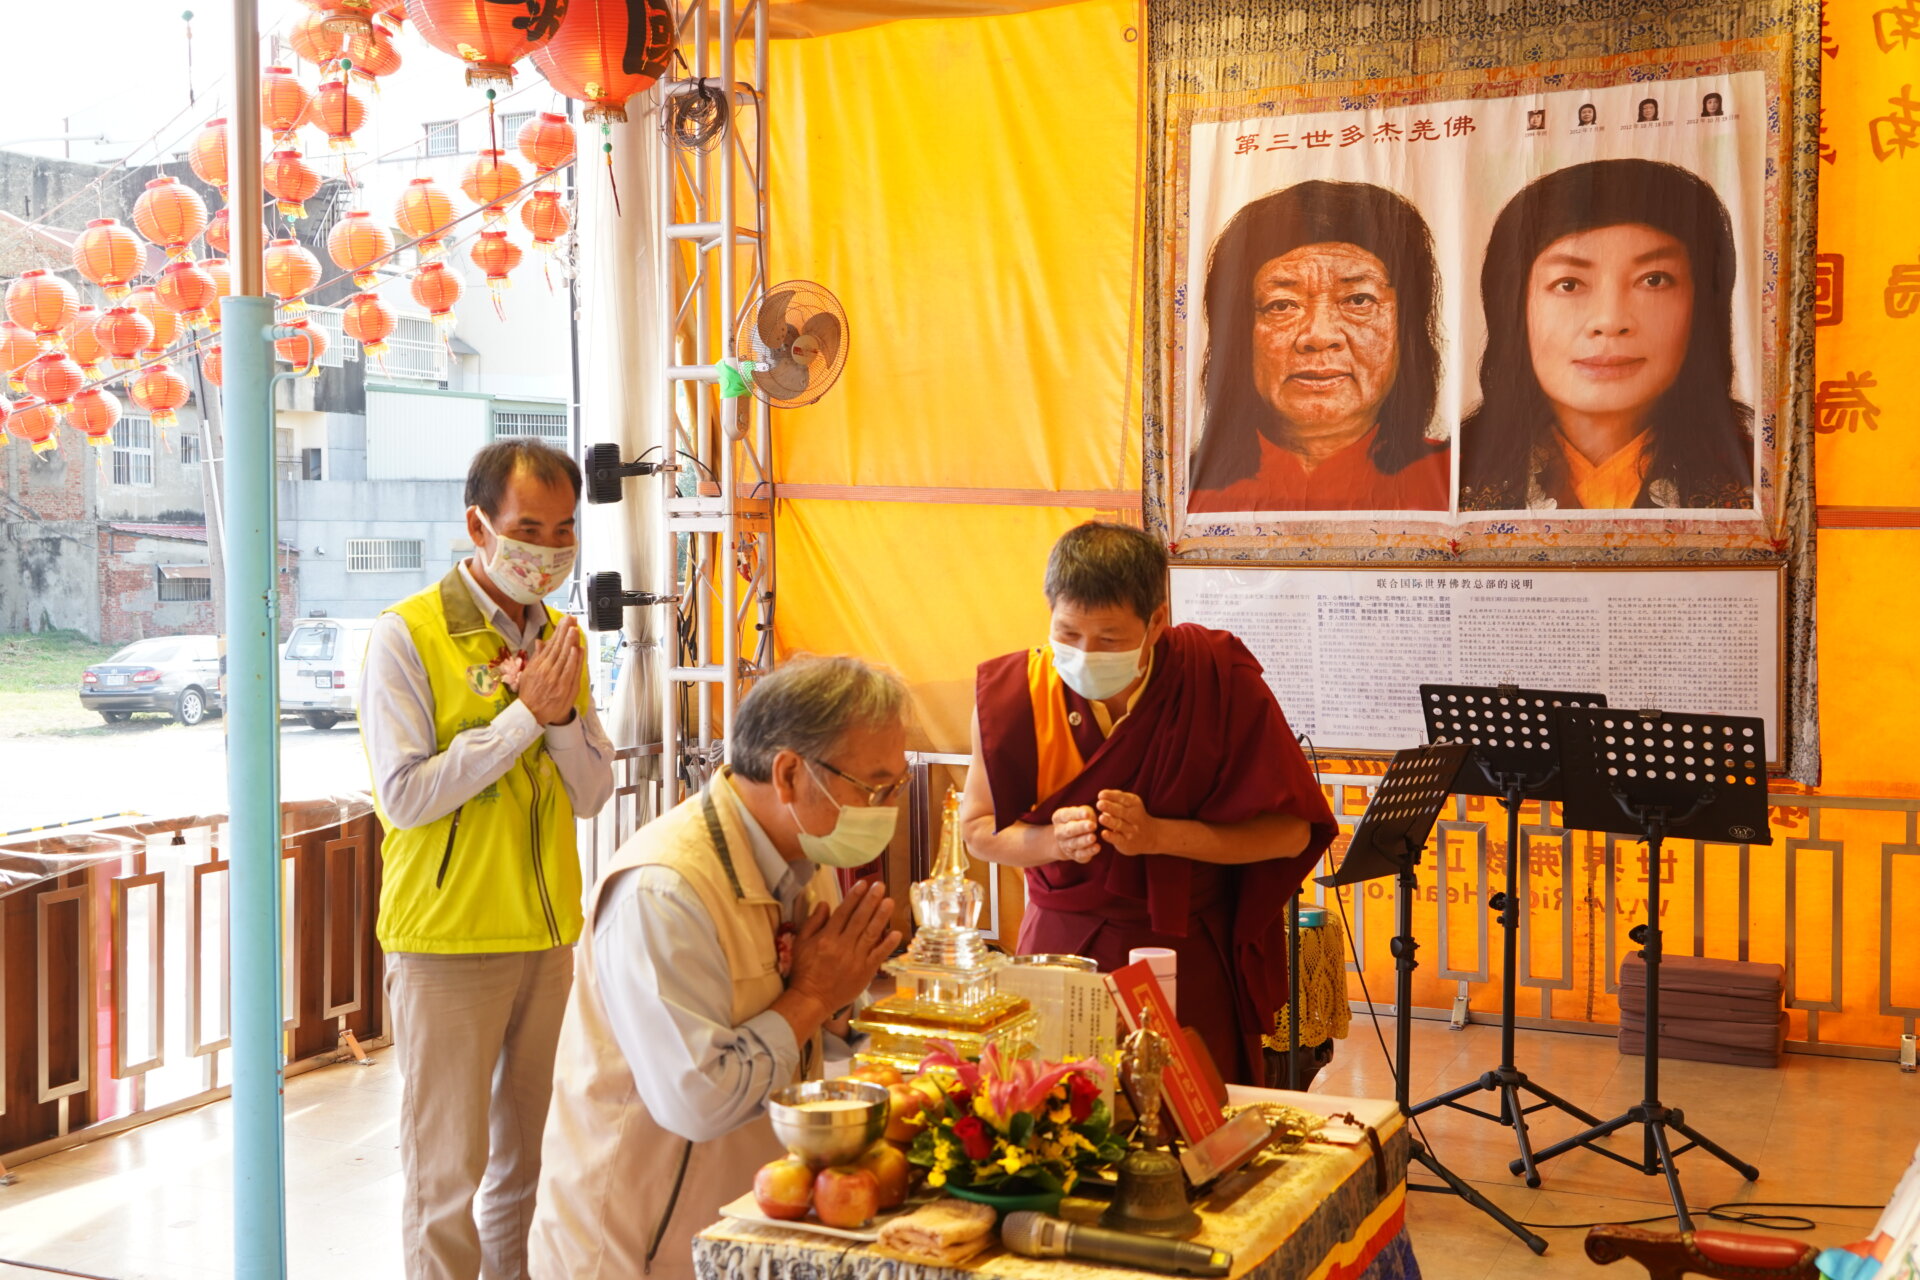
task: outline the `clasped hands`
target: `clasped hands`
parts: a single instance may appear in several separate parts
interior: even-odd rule
[[[517,696],[541,725],[556,725],[568,722],[573,717],[584,653],[577,618],[564,616],[546,641],[535,640],[518,682]]]
[[[1160,821],[1148,813],[1140,796],[1115,789],[1098,792],[1096,806],[1074,806],[1058,809],[1051,818],[1059,860],[1086,863],[1098,853],[1103,840],[1123,855],[1136,856],[1154,853],[1165,847],[1159,829]]]

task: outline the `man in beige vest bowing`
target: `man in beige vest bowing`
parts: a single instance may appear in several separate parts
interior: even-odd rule
[[[529,1256],[535,1280],[691,1280],[691,1237],[717,1218],[720,1206],[748,1191],[758,1166],[782,1154],[765,1117],[771,1093],[821,1069],[823,1032],[844,1031],[844,1015],[901,939],[889,926],[893,905],[878,885],[858,887],[841,903],[831,868],[863,865],[882,853],[894,833],[906,777],[906,692],[897,678],[850,657],[796,659],[758,682],[737,710],[730,766],[703,791],[636,833],[593,887],[560,1042]]]

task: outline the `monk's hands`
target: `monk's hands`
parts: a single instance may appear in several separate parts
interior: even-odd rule
[[[894,906],[878,879],[857,883],[831,915],[823,903],[795,930],[792,967],[787,990],[818,1000],[823,1017],[854,1003],[901,940],[900,933],[889,928]]]
[[[1098,821],[1102,837],[1123,855],[1135,856],[1157,853],[1165,847],[1158,830],[1158,820],[1148,813],[1140,797],[1132,793],[1115,790],[1102,790],[1097,797]]]
[[[547,641],[536,640],[519,680],[517,695],[541,725],[561,725],[572,718],[584,654],[577,619],[570,615],[561,620]]]
[[[1057,809],[1051,818],[1057,860],[1085,863],[1100,852],[1099,823],[1094,809],[1089,806],[1071,806]]]

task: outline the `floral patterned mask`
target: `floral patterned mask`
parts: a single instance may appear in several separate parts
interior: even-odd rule
[[[483,564],[490,580],[516,602],[525,605],[535,604],[560,586],[571,572],[576,556],[576,547],[545,547],[505,537],[494,530],[485,513],[475,508],[482,524],[495,538],[495,547]]]

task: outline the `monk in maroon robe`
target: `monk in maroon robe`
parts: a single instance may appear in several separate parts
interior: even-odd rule
[[[1046,580],[1052,644],[990,660],[979,668],[972,763],[960,814],[969,849],[983,860],[1026,867],[1027,906],[1017,945],[1020,953],[1072,953],[1095,958],[1104,972],[1126,965],[1131,948],[1153,946],[1177,952],[1179,1021],[1197,1030],[1228,1081],[1265,1084],[1261,1040],[1287,996],[1284,908],[1337,832],[1330,809],[1253,657],[1234,636],[1193,625],[1169,626],[1165,550],[1142,531],[1089,522],[1064,535],[1050,557]]]

